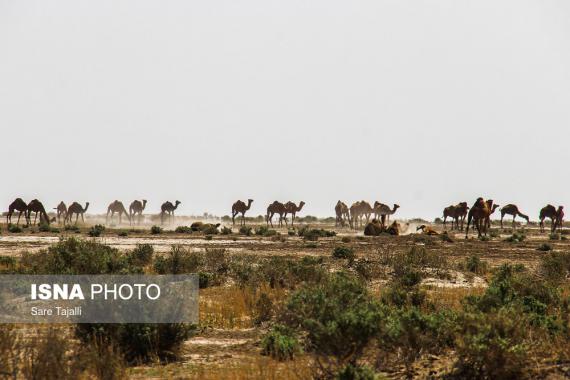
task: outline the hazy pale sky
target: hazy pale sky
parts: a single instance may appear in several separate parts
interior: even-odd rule
[[[401,204],[400,217],[436,217],[449,204],[482,196],[493,198],[498,204],[516,203],[535,220],[540,207],[547,203],[570,205],[569,149],[570,135],[570,4],[567,0],[445,1],[226,0],[191,1],[105,0],[90,1],[0,0],[0,132],[3,163],[0,202],[5,210],[16,196],[41,199],[47,207],[55,207],[59,201],[91,201],[92,212],[101,212],[116,198],[128,205],[135,198],[149,199],[148,212],[157,212],[163,200],[181,200],[180,214],[212,213],[228,214],[235,199],[255,198],[251,215],[262,214],[272,200],[306,201],[303,215],[333,215],[337,199],[350,203],[362,199]]]

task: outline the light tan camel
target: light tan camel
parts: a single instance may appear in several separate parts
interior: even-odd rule
[[[138,215],[138,216],[137,220],[139,225],[140,225],[143,216],[142,214],[147,204],[147,200],[143,199],[142,202],[138,200],[134,200],[130,205],[129,210],[130,219],[133,223],[134,221],[136,216]]]
[[[366,218],[366,223],[369,223],[370,217],[373,212],[373,207],[367,202],[363,200],[362,201],[358,201],[352,204],[349,210],[350,216],[351,225],[355,230],[359,226],[363,226],[363,219]]]
[[[439,232],[438,232],[431,227],[429,226],[423,225],[419,225],[421,226],[417,227],[416,231],[420,231],[421,230],[423,234],[428,235],[439,235]]]
[[[19,212],[17,223],[19,226],[19,222],[22,215],[23,214],[25,218],[27,226],[29,223],[27,212],[27,209],[28,205],[24,202],[22,198],[16,198],[9,206],[9,210],[6,217],[7,219],[7,224],[11,224],[12,219],[11,218],[15,211]]]
[[[516,216],[519,216],[526,220],[527,224],[529,221],[529,217],[526,215],[521,213],[518,208],[515,204],[507,204],[500,209],[501,217],[501,229],[503,229],[503,220],[505,216],[505,215],[509,215],[513,216],[512,225],[513,230],[515,227],[515,220]]]
[[[281,226],[284,218],[284,216],[286,213],[285,205],[283,203],[276,201],[275,201],[267,207],[266,223],[271,225],[273,227],[272,221],[273,215],[278,214],[279,216],[279,221],[278,225]],[[284,221],[287,223],[287,220]]]
[[[63,201],[61,201],[56,208],[53,209],[56,210],[57,216],[57,221],[60,225],[62,223],[62,219],[64,219],[64,221],[67,214],[67,207]]]
[[[55,217],[50,221],[49,217],[42,203],[38,199],[34,199],[27,205],[27,219],[31,222],[31,213],[34,212],[35,214],[34,223],[31,225],[36,224],[38,213],[40,216],[40,225],[42,222],[49,225],[51,222],[55,221]]]
[[[564,214],[563,210],[563,206],[559,206],[557,210],[552,204],[548,204],[540,210],[539,216],[540,224],[539,222],[541,232],[544,232],[544,220],[547,218],[551,219],[551,233],[555,232],[557,228],[562,226]]]
[[[346,222],[348,221],[350,225],[350,215],[348,207],[345,203],[339,200],[335,206],[335,212],[336,216],[335,227],[340,225],[340,226],[344,227]]]
[[[174,205],[169,201],[164,202],[161,206],[161,224],[164,224],[164,218],[166,214],[168,214],[171,224],[174,220],[174,212],[181,203],[180,201],[176,200]]]
[[[117,213],[118,213],[119,221],[119,226],[122,222],[122,215],[124,214],[127,218],[129,220],[129,224],[131,224],[131,219],[129,214],[123,204],[123,203],[118,200],[116,200],[113,202],[108,206],[106,218],[106,224],[108,224],[109,220],[109,213],[111,222],[113,221],[113,216]]]
[[[292,222],[292,228],[294,225],[294,221],[296,217],[296,213],[301,211],[306,202],[302,201],[301,201],[298,207],[294,202],[290,201],[284,205],[285,207],[285,211],[284,218],[287,224],[287,214],[291,214]]]
[[[89,202],[86,202],[86,205],[84,209],[79,203],[75,202],[73,202],[68,208],[66,217],[64,221],[64,225],[68,220],[71,224],[72,220],[73,214],[76,214],[76,219],[75,224],[77,224],[79,216],[81,216],[83,224],[84,222],[84,215],[87,210],[89,206]]]
[[[484,199],[480,197],[476,201],[469,211],[467,219],[466,238],[467,238],[471,222],[473,219],[473,224],[477,229],[479,238],[483,234],[487,235],[487,231],[490,225],[490,216],[500,205],[493,205],[493,201],[491,200],[484,201]]]
[[[247,205],[242,201],[240,200],[236,201],[232,206],[232,224],[235,225],[235,217],[239,214],[241,214],[242,218],[241,224],[245,225],[245,213],[250,209],[253,202],[253,199],[248,199],[248,201]]]
[[[374,207],[374,214],[380,217],[381,222],[385,227],[389,221],[389,216],[394,214],[399,207],[401,207],[397,204],[394,204],[392,209],[391,209],[386,205],[379,202],[375,202]]]
[[[446,221],[448,217],[452,219],[452,223],[451,230],[455,229],[453,228],[463,231],[463,225],[469,209],[466,202],[461,202],[456,205],[452,205],[447,207],[443,210],[443,224],[445,229]]]

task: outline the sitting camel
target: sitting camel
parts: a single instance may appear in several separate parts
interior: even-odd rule
[[[422,225],[418,227],[417,227],[416,231],[420,231],[421,230],[423,234],[430,235],[439,235],[439,233],[431,227],[430,226]]]
[[[394,236],[400,235],[401,227],[399,223],[395,221],[388,228],[379,221],[377,219],[373,219],[371,222],[367,223],[364,229],[364,236],[378,236],[382,233],[387,233],[391,235],[396,235]]]
[[[27,209],[28,205],[21,199],[23,198],[16,198],[9,206],[9,210],[6,217],[7,219],[7,224],[11,224],[12,219],[11,219],[14,212],[17,211],[19,212],[17,223],[18,226],[19,224],[20,219],[23,213],[26,221],[26,224],[29,225],[29,222],[27,214]]]
[[[109,216],[110,213],[110,217],[111,223],[116,212],[117,214],[118,212],[119,221],[119,225],[121,224],[122,220],[122,214],[124,214],[127,218],[129,220],[129,224],[131,224],[131,219],[129,214],[121,201],[115,200],[115,201],[111,203],[108,207],[106,218],[106,224],[108,224]]]
[[[515,204],[507,204],[500,209],[501,217],[501,229],[503,229],[503,220],[505,215],[509,215],[513,216],[512,225],[513,230],[515,227],[515,220],[516,216],[519,216],[526,220],[527,224],[529,221],[529,217],[526,215],[521,213],[518,208]]]

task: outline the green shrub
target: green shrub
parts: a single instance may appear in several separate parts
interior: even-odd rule
[[[294,236],[298,233],[297,232],[294,228],[292,229],[288,229],[288,235],[290,236]]]
[[[199,288],[202,289],[207,288],[212,285],[211,284],[214,277],[215,276],[211,273],[207,272],[200,272],[198,273],[199,281]]]
[[[348,236],[343,236],[341,240],[344,243],[350,243],[352,239]]]
[[[133,265],[140,266],[145,266],[151,263],[153,259],[154,253],[154,249],[152,245],[148,244],[139,244],[136,248],[129,252],[128,255],[129,260]]]
[[[126,237],[128,236],[128,232],[124,230],[120,231],[116,234],[120,237]]]
[[[22,232],[22,228],[21,227],[17,225],[9,224],[8,227],[8,231],[11,233],[20,233]]]
[[[224,225],[221,229],[221,234],[224,235],[231,235],[232,233],[232,229],[225,226]]]
[[[539,269],[540,273],[549,281],[555,282],[557,283],[563,281],[567,277],[570,272],[570,253],[566,252],[552,252],[542,258]]]
[[[76,233],[80,232],[80,228],[76,225],[68,224],[69,225],[65,225],[64,228],[65,231],[69,231],[76,232]]]
[[[262,353],[280,361],[293,359],[294,355],[299,353],[302,351],[298,340],[295,335],[294,331],[286,326],[277,324],[273,326],[271,330],[263,337],[261,341]]]
[[[292,295],[286,303],[285,314],[282,319],[291,327],[295,328],[306,334],[308,345],[319,356],[334,356],[336,365],[343,365],[355,362],[363,354],[363,350],[378,333],[382,325],[383,311],[380,304],[373,300],[362,283],[355,278],[343,273],[336,273],[320,283],[304,287]]]
[[[274,306],[273,302],[266,293],[262,292],[259,297],[256,301],[254,307],[254,324],[259,325],[272,319]]]
[[[95,341],[100,341],[118,348],[123,354],[126,361],[130,363],[147,362],[157,359],[165,361],[177,359],[181,348],[184,341],[188,339],[194,331],[196,327],[194,325],[165,323],[166,324],[76,324],[75,334],[82,342],[87,343]]]
[[[38,230],[41,232],[51,232],[51,228],[50,228],[49,224],[43,222],[39,224]]]
[[[177,226],[175,230],[176,233],[186,233],[191,234],[193,231],[191,227],[187,226]]]
[[[473,273],[481,275],[487,273],[488,269],[488,265],[487,262],[481,260],[479,255],[472,255],[465,259],[465,261],[461,267],[463,269]]]
[[[305,226],[298,230],[298,234],[299,236],[304,238],[305,240],[314,241],[318,240],[318,238],[323,237],[332,237],[336,236],[336,232],[322,229],[312,229],[307,226]]]
[[[333,250],[332,255],[334,258],[341,259],[349,259],[347,260],[352,261],[355,259],[355,255],[354,251],[350,248],[346,247],[335,247]]]
[[[306,248],[308,248],[313,249],[318,248],[318,244],[313,242],[312,243],[308,243],[303,246]]]
[[[213,237],[212,235],[205,235],[204,238],[205,240],[210,241],[214,238]]]
[[[527,360],[525,338],[527,330],[522,317],[508,308],[495,313],[465,313],[461,319],[455,345],[458,358],[456,365],[457,375],[462,378],[493,379],[520,379],[526,372]]]
[[[163,229],[159,226],[154,225],[154,226],[151,227],[151,234],[161,234],[163,231]]]
[[[366,366],[357,366],[350,364],[348,364],[338,372],[335,376],[335,380],[373,380],[377,379],[375,372],[370,367]]]
[[[240,235],[251,236],[252,232],[252,227],[248,226],[241,226],[239,230]]]
[[[542,243],[537,249],[538,251],[542,251],[544,252],[551,251],[553,249],[551,244],[546,243]]]
[[[552,240],[561,240],[561,234],[557,233],[552,233],[549,235],[549,239]]]
[[[89,232],[88,233],[89,236],[94,237],[98,237],[100,236],[103,231],[104,233],[105,227],[102,225],[99,224],[92,226]]]
[[[47,248],[34,253],[27,252],[22,255],[21,263],[26,273],[35,274],[119,274],[138,273],[142,272],[141,267],[131,266],[126,256],[117,249],[94,241],[80,240],[73,238],[63,239]]]
[[[515,232],[509,237],[504,240],[506,241],[515,243],[524,241],[526,238],[526,236],[524,232]]]
[[[173,246],[169,252],[164,255],[157,257],[154,262],[154,269],[157,274],[179,274],[196,272],[198,268],[202,265],[203,261],[202,257],[198,254],[191,251],[180,246]]]

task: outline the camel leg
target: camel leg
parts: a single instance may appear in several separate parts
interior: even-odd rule
[[[17,222],[17,225],[19,225],[20,217],[21,219],[22,212],[20,211]]]
[[[501,214],[500,225],[501,225],[501,229],[503,229],[503,222],[504,214]],[[513,220],[513,226],[514,224],[514,218]]]
[[[513,231],[515,228],[515,221],[516,215],[513,215],[512,226]]]

